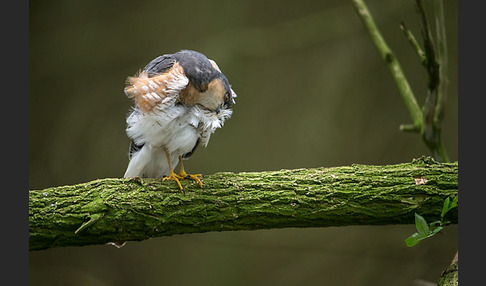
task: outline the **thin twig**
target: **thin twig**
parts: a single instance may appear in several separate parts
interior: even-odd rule
[[[360,0],[351,0],[360,17],[368,31],[381,57],[385,62],[391,72],[392,75],[399,90],[401,96],[408,110],[413,121],[414,128],[407,128],[407,130],[413,130],[419,132],[422,130],[422,111],[411,88],[397,59],[385,41],[374,21],[364,1]]]
[[[447,96],[447,87],[449,82],[448,77],[448,65],[447,54],[448,56],[447,47],[445,25],[445,21],[443,4],[443,0],[435,0],[434,3],[435,13],[436,17],[435,18],[437,41],[437,56],[439,64],[439,72],[440,82],[438,88],[438,97],[434,121],[436,126],[440,126],[444,115],[445,104]]]
[[[449,162],[449,158],[441,137],[441,124],[443,112],[444,94],[447,83],[446,75],[442,73],[446,70],[441,68],[438,58],[445,57],[445,43],[442,41],[442,55],[438,55],[435,46],[425,10],[423,5],[422,0],[416,0],[417,8],[421,18],[422,35],[424,42],[424,50],[427,61],[426,69],[428,76],[428,92],[424,108],[423,117],[423,131],[422,136],[424,141],[433,154],[434,158],[441,162]],[[445,29],[444,22],[436,21],[437,24],[442,26],[437,29]],[[445,35],[439,37],[443,40]],[[444,31],[438,33],[446,33]]]
[[[427,57],[426,57],[424,52],[418,43],[412,32],[407,28],[403,22],[401,22],[400,27],[403,32],[407,38],[413,49],[416,53],[422,65],[427,66]]]
[[[424,42],[424,48],[421,49],[414,36],[406,27],[402,22],[401,28],[420,60],[427,70],[428,78],[428,92],[425,104],[422,110],[418,104],[414,94],[397,60],[383,38],[363,0],[352,0],[353,5],[357,11],[359,16],[367,29],[375,46],[391,72],[403,100],[408,109],[414,124],[400,124],[400,130],[405,131],[412,131],[420,133],[424,142],[437,160],[441,162],[450,162],[449,158],[441,137],[441,123],[443,116],[447,85],[447,69],[444,18],[442,4],[440,0],[436,0],[436,9],[438,14],[436,21],[439,45],[439,50],[437,53],[424,9],[421,0],[416,0],[417,8],[421,17],[422,35]]]

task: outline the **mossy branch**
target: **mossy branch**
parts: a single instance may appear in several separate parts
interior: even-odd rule
[[[217,173],[204,178],[205,188],[201,189],[194,181],[183,181],[184,193],[180,192],[175,183],[151,179],[102,179],[80,184],[29,191],[29,250],[36,250],[65,246],[80,246],[125,241],[139,241],[154,237],[213,231],[248,230],[293,227],[317,227],[363,225],[413,224],[415,211],[432,221],[440,216],[444,199],[458,194],[458,163],[440,164],[431,159],[423,158],[409,163],[384,166],[354,165],[341,167],[286,170],[263,172]],[[447,218],[457,224],[457,209]]]
[[[458,284],[458,276],[459,272],[458,265],[458,252],[456,252],[456,254],[452,261],[451,265],[443,272],[437,284],[437,286],[457,286]]]

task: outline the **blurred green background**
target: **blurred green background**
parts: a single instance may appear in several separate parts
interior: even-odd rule
[[[44,1],[29,2],[29,188],[34,189],[83,182],[99,178],[122,177],[128,162],[127,154],[129,141],[125,133],[125,119],[131,103],[123,93],[125,79],[158,55],[189,49],[200,51],[217,62],[238,95],[232,118],[212,136],[208,147],[199,149],[185,165],[187,171],[210,174],[220,171],[258,171],[291,168],[349,165],[353,163],[372,164],[389,164],[405,162],[429,153],[418,134],[399,132],[398,126],[411,120],[386,67],[381,60],[350,1],[96,1]],[[29,279],[31,285],[356,285],[415,285],[417,278],[435,282],[452,259],[457,248],[457,225],[447,227],[444,235],[438,235],[410,249],[402,241],[415,231],[413,225],[247,231],[181,235],[129,243],[121,249],[104,245],[75,248],[57,248],[29,253]],[[422,106],[426,93],[426,74],[399,28],[401,20],[420,38],[419,21],[413,1],[369,0],[368,4],[382,33],[399,60]],[[443,131],[444,141],[452,161],[458,160],[458,96],[457,92],[458,40],[458,1],[444,1],[449,49],[450,86]]]

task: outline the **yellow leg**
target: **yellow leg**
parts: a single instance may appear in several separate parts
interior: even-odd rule
[[[162,181],[171,180],[172,180],[176,181],[181,191],[183,191],[182,185],[181,184],[179,180],[184,178],[185,177],[181,177],[173,172],[173,167],[172,169],[171,163],[170,156],[167,149],[165,148],[164,147],[164,152],[165,152],[169,167],[170,173],[170,174],[162,179]]]
[[[180,168],[179,177],[186,179],[189,178],[194,180],[198,183],[201,188],[203,188],[203,184],[200,178],[201,177],[202,179],[202,175],[200,174],[187,174],[185,171],[184,166],[183,168],[182,158],[180,155],[179,158]]]

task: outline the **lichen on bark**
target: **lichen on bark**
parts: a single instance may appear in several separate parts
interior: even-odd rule
[[[174,184],[153,179],[128,179],[108,178],[70,186],[62,186],[29,191],[29,250],[35,250],[65,246],[79,246],[121,241],[139,241],[153,237],[213,231],[248,230],[293,227],[317,227],[361,225],[413,224],[415,212],[434,221],[440,216],[443,200],[448,197],[456,196],[458,192],[458,162],[442,164],[428,158],[421,158],[408,163],[380,166],[354,164],[350,166],[285,170],[261,172],[220,172],[204,178],[205,188],[201,189],[197,184],[191,181],[183,181],[184,193]],[[457,223],[457,209],[448,215],[452,223]]]

